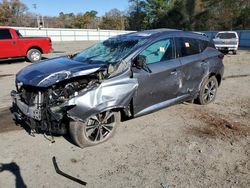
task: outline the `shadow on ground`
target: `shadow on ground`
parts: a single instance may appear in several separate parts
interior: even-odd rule
[[[25,61],[25,59],[23,58],[18,58],[16,59],[10,59],[4,60],[0,60],[0,64],[9,64],[20,63],[24,63]]]
[[[15,177],[15,179],[16,183],[15,181],[16,188],[25,188],[27,187],[21,175],[21,172],[19,166],[14,162],[10,162],[12,163],[0,163],[0,173],[5,172],[3,171],[8,171],[12,173]]]
[[[26,62],[30,63],[32,62],[28,62],[25,58],[17,58],[15,59],[9,59],[5,60],[7,59],[3,60],[0,60],[0,65],[3,64],[9,64],[22,63]],[[42,57],[42,61],[43,60],[49,59],[46,57]]]
[[[28,124],[24,121],[20,120],[17,119],[14,114],[16,111],[17,110],[13,107],[9,108],[7,108],[0,110],[0,133],[8,132],[12,131],[21,130],[25,130],[30,136],[31,134],[31,129]],[[61,135],[70,143],[76,146],[75,144],[70,137],[69,134],[64,134],[66,135]],[[52,142],[53,141],[52,137],[48,134],[45,134],[41,131],[40,130],[38,134],[44,134],[45,137],[48,140]],[[61,136],[59,135],[53,134],[54,138],[55,137]]]
[[[17,124],[14,119],[14,117],[12,113],[11,114],[11,110],[10,108],[6,108],[1,110],[0,111],[0,133],[12,131],[17,130],[21,130],[23,129],[19,126]]]

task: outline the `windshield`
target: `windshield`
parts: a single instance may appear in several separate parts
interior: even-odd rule
[[[118,62],[128,55],[128,54],[140,45],[144,43],[145,39],[141,38],[123,37],[124,38],[118,37],[114,37],[116,38],[111,38],[103,42],[97,44],[85,50],[73,57],[73,60],[90,63],[99,61],[103,63],[110,64],[114,64]]]
[[[224,39],[229,39],[236,38],[236,37],[235,33],[219,33],[218,35],[217,33],[217,38]]]

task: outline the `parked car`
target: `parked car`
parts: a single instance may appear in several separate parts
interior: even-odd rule
[[[223,32],[218,32],[213,40],[216,48],[217,49],[224,53],[227,53],[231,51],[234,53],[232,54],[236,54],[238,49],[239,43],[239,38],[237,32],[231,31],[221,31]]]
[[[16,76],[16,91],[12,91],[13,105],[19,109],[15,112],[17,119],[26,121],[34,131],[55,134],[66,134],[68,131],[76,144],[81,147],[91,146],[104,142],[112,136],[120,121],[144,115],[168,106],[195,99],[202,105],[209,104],[215,100],[217,89],[221,82],[224,68],[222,61],[224,56],[211,45],[207,37],[195,33],[169,30],[150,30],[137,32],[114,37],[93,46],[75,55],[56,58],[43,61],[29,66],[20,71]]]
[[[42,57],[42,54],[50,53],[52,50],[52,46],[51,39],[47,37],[24,37],[18,32],[20,31],[10,28],[0,28],[0,44],[1,48],[0,53],[0,60],[12,58],[15,58],[26,57],[29,61],[33,62],[40,61]]]

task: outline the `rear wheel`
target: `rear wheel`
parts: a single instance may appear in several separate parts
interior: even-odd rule
[[[108,111],[92,116],[85,121],[84,122],[80,121],[74,121],[70,122],[69,129],[72,140],[80,147],[82,148],[90,146],[93,146],[104,142],[113,136],[118,125],[120,121],[120,114],[119,112],[111,111]]]
[[[237,53],[237,51],[235,50],[233,50],[233,54],[236,55]]]
[[[203,81],[203,82],[200,89],[199,95],[197,99],[199,104],[204,105],[208,104],[214,101],[217,93],[218,86],[218,82],[215,76],[211,76],[211,77]]]
[[[37,49],[30,49],[27,53],[27,59],[31,62],[36,62],[41,60],[42,56],[41,52]]]

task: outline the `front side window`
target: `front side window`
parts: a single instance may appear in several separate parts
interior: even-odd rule
[[[200,49],[199,42],[197,39],[191,38],[186,38],[178,37],[180,38],[176,38],[176,42],[177,46],[178,57],[183,57],[193,55],[200,53]]]
[[[1,29],[0,32],[0,40],[12,39],[11,35],[8,29]]]
[[[150,64],[163,61],[169,60],[174,58],[174,54],[173,41],[172,39],[163,39],[165,40],[161,40],[154,43],[145,49],[138,55],[143,56],[146,58],[146,64]]]

